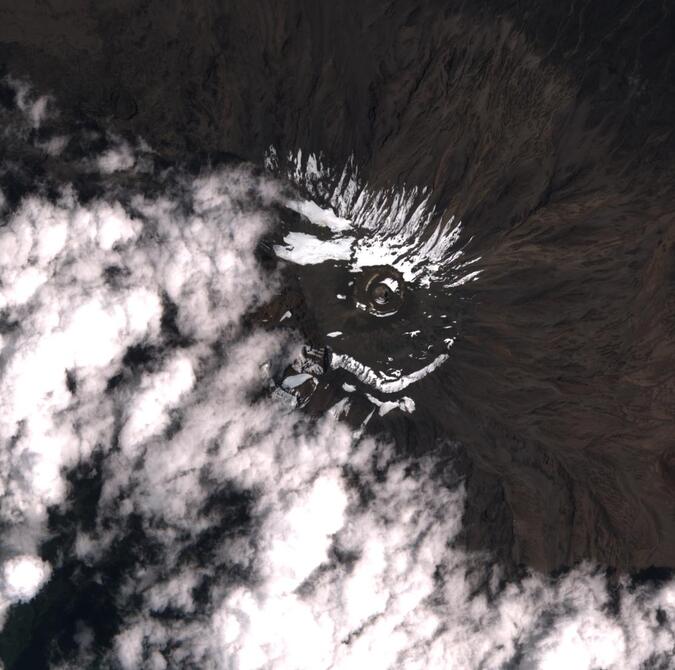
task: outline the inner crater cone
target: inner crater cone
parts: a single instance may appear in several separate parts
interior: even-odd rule
[[[388,266],[374,266],[376,267],[365,268],[356,281],[354,287],[354,300],[357,307],[377,317],[387,317],[394,316],[400,310],[404,303],[406,295],[406,289],[403,277],[395,268]]]

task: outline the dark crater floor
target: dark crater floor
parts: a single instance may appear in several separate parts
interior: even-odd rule
[[[322,153],[327,163],[340,166],[353,154],[362,176],[373,188],[406,185],[431,186],[433,204],[463,220],[467,254],[481,257],[481,279],[456,291],[463,302],[462,330],[447,365],[415,386],[414,397],[424,399],[424,410],[394,430],[418,450],[427,438],[461,440],[467,451],[466,543],[472,548],[490,549],[507,562],[551,571],[587,558],[627,570],[675,565],[674,213],[675,17],[669,3],[631,0],[588,3],[409,0],[196,2],[6,2],[0,2],[0,60],[5,72],[30,78],[37,88],[53,93],[63,113],[107,125],[123,135],[141,136],[169,160],[216,151],[261,163],[266,148]]]

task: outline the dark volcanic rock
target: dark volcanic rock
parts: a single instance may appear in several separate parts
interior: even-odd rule
[[[674,319],[673,283],[675,258],[673,152],[675,19],[668,3],[635,0],[590,3],[571,11],[566,3],[463,2],[371,0],[362,1],[136,2],[70,0],[53,10],[42,3],[0,4],[0,53],[7,69],[54,93],[61,108],[143,137],[167,157],[217,150],[260,162],[265,148],[321,152],[338,167],[352,154],[371,186],[430,185],[438,207],[463,219],[470,253],[481,256],[482,279],[464,288],[463,330],[443,371],[424,380],[413,391],[448,436],[462,440],[470,454],[466,539],[472,547],[496,549],[504,557],[548,570],[589,557],[622,568],[675,564]]]

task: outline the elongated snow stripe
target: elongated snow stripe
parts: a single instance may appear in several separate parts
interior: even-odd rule
[[[382,393],[396,393],[427,376],[441,365],[450,357],[446,354],[441,354],[425,367],[396,379],[385,379],[382,375],[348,355],[331,353],[330,366],[334,368],[339,367],[351,373],[361,381]]]

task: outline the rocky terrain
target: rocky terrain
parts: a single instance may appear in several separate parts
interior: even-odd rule
[[[60,3],[0,1],[0,60],[5,73],[26,77],[54,96],[65,116],[111,127],[122,136],[141,136],[168,161],[227,155],[262,164],[266,149],[321,154],[329,165],[341,166],[352,156],[371,188],[426,186],[438,211],[463,221],[463,249],[468,256],[480,256],[481,280],[457,288],[450,300],[461,327],[448,364],[410,390],[422,412],[390,421],[398,442],[415,454],[442,440],[460,441],[466,450],[467,498],[465,541],[470,548],[491,550],[507,562],[551,571],[589,558],[622,570],[675,565],[675,382],[674,221],[675,15],[667,3],[631,0],[604,3],[400,1],[390,0],[205,2],[68,0]],[[297,286],[293,300],[313,311],[312,297]]]

